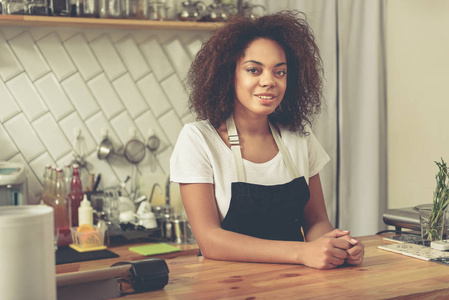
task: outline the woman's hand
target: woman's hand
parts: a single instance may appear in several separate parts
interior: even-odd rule
[[[363,243],[352,237],[349,234],[347,235],[339,237],[349,242],[352,246],[351,248],[346,251],[348,255],[345,262],[351,265],[359,265],[362,263],[364,255],[364,247]]]
[[[343,231],[339,229],[336,229],[325,234],[314,241],[305,243],[307,250],[304,254],[304,265],[319,269],[331,269],[343,264],[349,256],[349,250],[353,247],[349,241],[341,237],[349,235],[349,231]]]
[[[346,263],[353,265],[359,265],[362,263],[364,256],[364,244],[359,241],[353,238],[351,240],[352,248],[348,249],[347,251],[348,255],[346,259]]]

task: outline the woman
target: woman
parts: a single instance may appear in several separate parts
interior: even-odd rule
[[[302,264],[321,269],[334,268],[345,263],[357,265],[362,262],[364,251],[362,243],[351,237],[348,232],[332,228],[327,216],[319,175],[320,171],[329,159],[310,129],[314,114],[319,112],[322,86],[319,52],[308,24],[298,13],[283,12],[253,20],[239,16],[231,19],[206,42],[196,57],[189,72],[188,82],[191,88],[190,105],[200,121],[185,125],[180,134],[171,159],[171,180],[180,183],[181,196],[195,237],[204,257],[221,260]]]

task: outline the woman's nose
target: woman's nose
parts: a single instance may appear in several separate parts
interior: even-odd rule
[[[268,72],[264,72],[260,77],[260,85],[263,87],[271,87],[275,86],[275,81],[272,74]]]

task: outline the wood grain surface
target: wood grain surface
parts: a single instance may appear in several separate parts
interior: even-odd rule
[[[197,256],[197,245],[183,245],[183,252],[161,255],[167,262],[170,272],[168,285],[162,290],[139,294],[127,294],[124,299],[315,299],[386,299],[390,298],[405,299],[441,299],[449,297],[449,266],[428,262],[378,249],[378,245],[391,243],[383,240],[381,236],[360,237],[365,246],[365,258],[361,266],[346,266],[331,270],[318,270],[298,265],[230,262],[206,259]],[[108,259],[57,266],[57,273],[69,272],[107,267],[118,261],[137,260],[146,258],[127,250],[128,245],[109,249],[119,254],[120,258]]]

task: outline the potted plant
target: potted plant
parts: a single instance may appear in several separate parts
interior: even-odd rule
[[[440,162],[435,162],[439,169],[438,173],[436,175],[436,186],[433,197],[433,204],[431,209],[426,213],[423,209],[420,213],[421,231],[423,239],[429,241],[442,239],[442,235],[445,223],[445,218],[446,208],[448,207],[449,199],[449,174],[448,167],[442,158]]]

